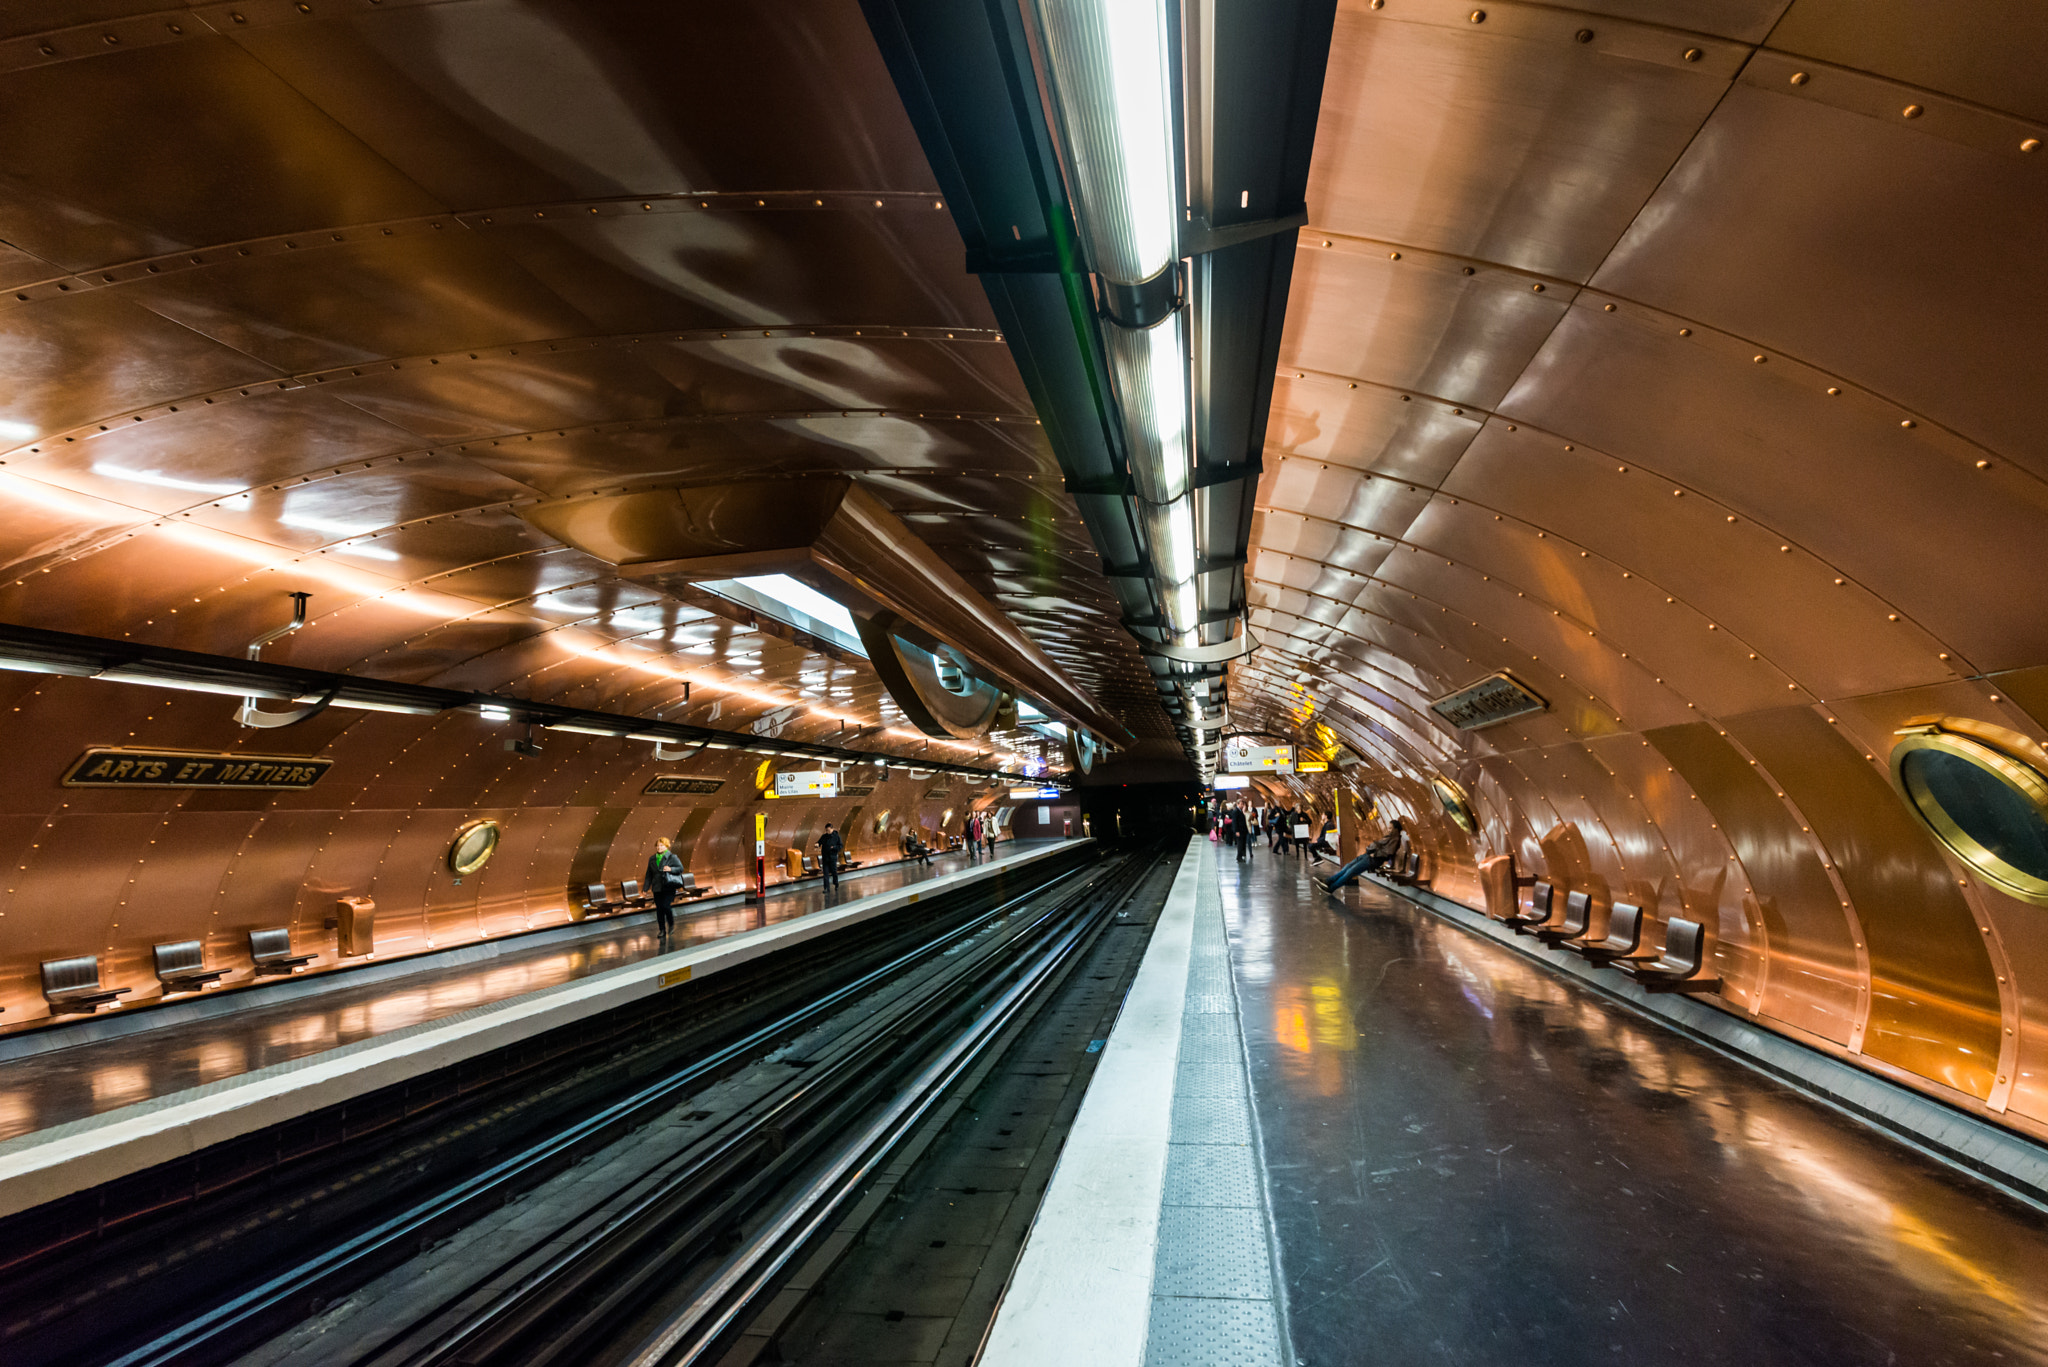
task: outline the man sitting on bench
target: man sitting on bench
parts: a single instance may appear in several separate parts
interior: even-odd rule
[[[1371,845],[1359,856],[1338,870],[1326,880],[1320,880],[1325,891],[1335,892],[1352,882],[1363,873],[1380,867],[1393,857],[1400,847],[1403,835],[1403,826],[1399,817],[1394,817],[1386,835]]]

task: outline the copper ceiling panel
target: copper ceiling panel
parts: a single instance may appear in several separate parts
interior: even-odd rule
[[[200,334],[286,372],[309,371],[593,332],[590,321],[523,271],[509,266],[486,236],[460,231],[319,245],[300,254],[266,254],[107,288]],[[431,308],[418,308],[421,280],[433,280]]]
[[[158,512],[187,508],[254,487],[266,487],[414,446],[405,433],[328,395],[271,391],[237,403],[195,407],[142,424],[108,423],[109,430],[86,441],[57,446],[44,442],[44,456],[30,456],[23,473]]]
[[[1302,234],[1281,353],[1283,371],[1319,371],[1332,376],[1368,380],[1469,407],[1491,408],[1505,394],[1569,305],[1572,288],[1497,269],[1475,268],[1470,276],[1456,260],[1410,250],[1395,261],[1386,247],[1344,238],[1325,238],[1311,229]]]
[[[1311,555],[1338,565],[1347,565],[1351,542],[1401,538],[1430,498],[1427,491],[1403,480],[1380,477],[1319,461],[1281,456],[1270,462],[1261,478],[1258,500],[1267,527],[1259,543],[1294,554]],[[1330,554],[1342,539],[1347,554]]]
[[[312,548],[368,536],[394,526],[487,505],[537,497],[537,492],[461,456],[439,453],[344,472],[306,483],[260,486],[251,493],[224,498],[193,510],[192,522],[287,547]],[[357,555],[381,561],[397,553],[386,547],[362,541],[350,549]],[[524,536],[502,550],[510,551],[542,543]]]
[[[731,412],[817,408],[968,411],[1031,419],[1031,410],[1014,367],[992,329],[962,329],[958,338],[949,341],[927,329],[910,339],[870,335],[856,339],[844,332],[830,337],[762,336],[759,329],[729,339],[706,337],[636,347],[636,359],[674,384],[690,411]]]
[[[285,23],[244,37],[250,48],[424,186],[454,203],[521,202],[542,184],[559,184],[580,195],[709,189],[928,188],[931,174],[898,101],[874,97],[892,87],[857,7],[817,0],[772,6],[676,6],[642,1],[593,7],[566,1],[473,0],[358,14],[341,21]],[[775,74],[773,98],[764,98],[763,72]]]
[[[368,365],[318,377],[330,393],[409,432],[421,443],[451,445],[538,432],[661,419],[689,409],[671,381],[647,367],[635,347],[572,349],[567,343],[541,343],[474,353],[460,352],[402,366]]]
[[[1277,378],[1267,440],[1268,452],[1309,459],[1357,470],[1369,470],[1433,487],[1448,473],[1483,422],[1483,415],[1473,412],[1455,414],[1451,404],[1426,398],[1418,399],[1386,387],[1287,371]]]
[[[1630,466],[1628,474],[1610,455],[1527,428],[1511,433],[1489,426],[1447,485],[1529,526],[1546,528],[1567,545],[1548,547],[1540,562],[1551,576],[1572,578],[1574,591],[1590,599],[1603,588],[1633,590],[1618,599],[1609,596],[1610,614],[1586,620],[1626,649],[1638,640],[1631,617],[1674,616],[1620,608],[1661,592],[1703,619],[1697,625],[1730,637],[1818,696],[1837,696],[1927,683],[1950,672],[1940,659],[1941,643],[1890,611],[1888,604],[1810,557],[1789,552],[1775,531],[1734,516],[1714,500]],[[1532,550],[1528,537],[1501,537],[1501,549]],[[1537,567],[1500,569],[1521,584]]]
[[[1860,96],[1873,78],[1824,71],[1799,88],[1787,84],[1794,61],[1759,58],[1596,277],[1600,288],[1739,334],[1839,375],[2048,475],[2041,435],[2044,413],[2032,362],[2048,345],[2048,268],[2011,245],[2033,240],[2048,209],[2048,171],[2019,151],[2020,127],[2003,153],[1966,146],[1897,115],[1906,105],[1929,106],[1937,99],[1903,86],[1882,89],[1889,120],[1823,103],[1829,96]]]
[[[1573,437],[1630,465],[1711,497],[1746,522],[1762,524],[1793,545],[1793,558],[1820,557],[1803,578],[1842,575],[1864,586],[1943,642],[1939,645],[1986,669],[2048,656],[2048,586],[2035,571],[2034,548],[2048,532],[2048,493],[2037,479],[2001,461],[1980,470],[1985,451],[1931,425],[1903,426],[1907,412],[1781,357],[1757,365],[1754,346],[1694,326],[1690,338],[1678,334],[1684,321],[1632,306],[1605,314],[1581,300],[1502,405],[1503,415]],[[1900,556],[1894,542],[1909,508],[1916,541],[1971,548],[1970,556]],[[1980,591],[1987,580],[2001,585],[1996,596]]]
[[[2048,120],[2048,13],[2035,6],[1980,1],[1943,6],[1941,24],[1929,24],[1927,10],[1910,0],[1796,0],[1770,35],[1774,48],[1869,72],[2038,120]]]
[[[1606,659],[1621,652],[1687,701],[1712,710],[1711,698],[1755,699],[1755,707],[1783,701],[1787,680],[1765,661],[1748,660],[1748,650],[1726,632],[1708,631],[1708,621],[1644,580],[1620,576],[1586,577],[1576,549],[1553,538],[1492,521],[1490,515],[1465,503],[1454,507],[1439,501],[1419,522],[1414,535],[1432,549],[1456,559],[1457,566],[1442,565],[1443,556],[1398,557],[1384,577],[1455,604],[1492,626],[1525,654],[1542,654],[1554,673],[1564,658],[1581,668],[1596,668],[1616,686],[1640,684],[1619,659]],[[1639,697],[1638,705],[1668,706],[1662,699]]]
[[[1573,10],[1513,4],[1489,8],[1481,25],[1463,0],[1401,0],[1380,9],[1352,0],[1339,8],[1308,195],[1312,222],[1334,232],[1467,257],[1570,280],[1587,279],[1696,132],[1748,54],[1747,47],[1616,19],[1593,24]]]
[[[226,38],[210,37],[13,72],[0,87],[0,171],[45,200],[39,203],[9,196],[0,232],[15,245],[75,269],[171,250],[312,228],[421,215],[442,206]],[[63,208],[78,205],[106,224],[79,223]]]
[[[508,224],[497,214],[472,221],[486,241],[608,334],[719,326],[762,327],[840,322],[881,327],[988,327],[993,321],[984,294],[965,272],[944,278],[919,273],[919,264],[965,254],[951,216],[936,195],[873,199],[845,212],[835,206],[609,215],[570,212],[560,224]]]
[[[0,399],[0,414],[12,425],[0,439],[5,449],[22,449],[37,438],[107,421],[109,416],[211,390],[275,379],[275,371],[250,357],[229,350],[106,290],[22,304],[9,297],[0,300],[0,360],[9,381]]]

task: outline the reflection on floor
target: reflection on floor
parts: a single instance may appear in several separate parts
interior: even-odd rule
[[[1360,1362],[1490,1364],[1818,1364],[2048,1363],[2048,1218],[1734,1062],[1633,1016],[1501,946],[1468,934],[1379,889],[1348,889],[1341,904],[1311,886],[1306,864],[1260,851],[1248,868],[1217,851],[1297,1361],[1319,1367]]]
[[[248,994],[246,1010],[0,1063],[0,1140],[229,1077],[601,972],[653,955],[657,949],[651,912],[592,924],[585,936],[517,949],[515,941],[488,962],[450,965],[432,955],[419,957],[415,973],[353,986],[327,978],[317,995],[267,1003],[262,992]],[[766,912],[746,904],[691,908],[680,904],[672,950],[810,913],[829,904],[816,884],[807,883],[788,891],[769,890]],[[966,854],[936,856],[928,867],[894,863],[846,877],[831,906],[968,868]],[[1039,841],[1000,845],[999,858],[1023,853]]]

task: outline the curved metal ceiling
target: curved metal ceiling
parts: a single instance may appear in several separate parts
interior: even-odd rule
[[[708,617],[539,532],[518,514],[538,501],[651,487],[852,474],[1138,734],[1169,734],[983,294],[961,268],[962,246],[857,8],[830,3],[766,7],[390,2],[204,5],[147,11],[116,2],[10,6],[0,56],[0,348],[9,382],[0,393],[0,616],[11,622],[230,655],[287,614],[286,589],[312,591],[311,624],[270,654],[303,666],[545,698],[616,699],[679,718],[681,698],[649,694],[650,669],[693,681],[692,713],[737,721],[797,701],[781,678],[828,662],[763,658]],[[825,737],[884,719],[872,677],[790,732]]]

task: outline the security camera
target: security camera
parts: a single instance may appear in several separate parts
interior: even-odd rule
[[[540,755],[541,747],[539,743],[530,739],[520,739],[516,738],[504,740],[504,750],[518,755],[531,757]]]

